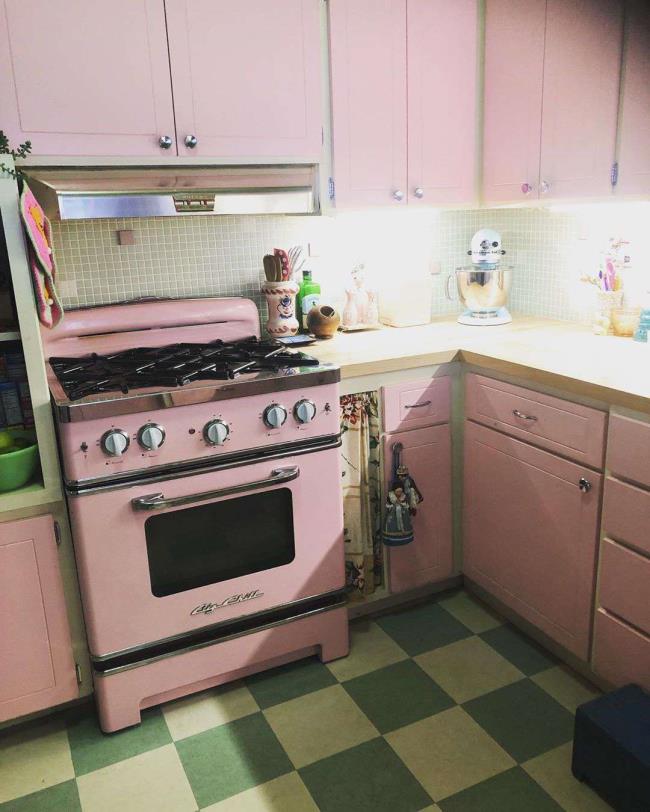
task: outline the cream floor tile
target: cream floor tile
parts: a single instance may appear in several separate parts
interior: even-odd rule
[[[296,769],[376,737],[380,734],[341,685],[334,685],[272,707],[263,712]]]
[[[612,809],[594,792],[590,788],[573,777],[571,770],[572,743],[570,742],[545,753],[523,764],[523,769],[567,812],[608,812]]]
[[[66,730],[62,721],[49,721],[17,731],[7,730],[3,731],[0,741],[0,803],[44,789],[75,777]]]
[[[366,620],[357,621],[351,625],[351,648],[349,656],[327,664],[330,671],[339,681],[345,681],[406,659],[407,655],[399,645],[374,622]]]
[[[466,592],[462,591],[451,597],[440,601],[439,604],[474,633],[478,634],[503,624],[503,620]]]
[[[387,734],[385,738],[434,800],[439,801],[462,790],[514,766],[514,760],[460,707],[455,707]]]
[[[162,708],[166,722],[173,739],[179,740],[259,711],[258,705],[247,687],[240,682],[231,684],[165,704]]]
[[[83,812],[169,812],[194,812],[198,807],[174,745],[170,744],[146,752],[79,777],[77,782]]]
[[[417,656],[415,660],[426,673],[459,704],[509,684],[523,678],[524,674],[479,637],[471,637]]]
[[[220,802],[203,809],[202,812],[318,812],[318,808],[297,772],[287,774],[268,782],[240,793]]]
[[[575,713],[577,706],[600,695],[599,690],[565,667],[560,665],[541,672],[531,677],[536,684],[548,693],[569,711]]]

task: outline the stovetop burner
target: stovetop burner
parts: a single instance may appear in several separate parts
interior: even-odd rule
[[[234,379],[241,374],[265,371],[278,372],[289,367],[319,366],[318,360],[302,352],[289,351],[280,343],[274,340],[260,340],[253,336],[235,342],[181,343],[152,348],[142,347],[106,355],[93,354],[80,357],[50,357],[49,362],[67,397],[72,401],[97,393],[119,391],[125,394],[132,389],[157,386],[180,387],[193,381]]]

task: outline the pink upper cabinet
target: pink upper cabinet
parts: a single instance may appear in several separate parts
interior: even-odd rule
[[[77,697],[78,691],[52,518],[48,515],[25,520],[0,524],[0,661],[0,722],[56,705]]]
[[[431,205],[471,203],[476,196],[476,164],[477,10],[477,0],[407,0],[408,136],[408,198],[410,204]]]
[[[619,177],[616,189],[619,194],[650,195],[650,3],[646,0],[628,0],[626,7],[626,44],[624,62],[622,105],[619,126]]]
[[[406,206],[407,195],[406,0],[330,0],[330,31],[333,158],[337,206],[393,205]]]
[[[494,203],[526,200],[538,197],[545,27],[546,17],[546,0],[486,0],[484,108],[483,195],[485,201]]]
[[[319,2],[313,0],[166,0],[170,59],[179,150],[179,155],[234,158],[263,157],[289,157],[315,161],[320,158],[322,141]]]
[[[573,198],[609,195],[612,189],[610,175],[615,153],[623,24],[622,0],[547,0],[547,13],[541,146],[540,197],[559,198]]]
[[[155,156],[175,153],[174,126],[163,0],[115,0],[105,3],[70,0],[55,3],[36,0],[0,0],[0,125],[14,144],[31,139],[35,155]],[[160,148],[159,139],[165,136],[171,138],[168,150]]]

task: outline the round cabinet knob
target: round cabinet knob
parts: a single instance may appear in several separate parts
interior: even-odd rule
[[[317,411],[315,404],[310,399],[301,399],[294,405],[293,412],[296,421],[302,424],[306,424],[311,422],[315,418]]]
[[[581,492],[586,493],[590,492],[592,488],[591,482],[584,477],[579,478],[579,488]]]
[[[194,149],[199,141],[196,136],[192,134],[185,136],[184,143],[187,148]]]
[[[166,150],[171,148],[173,144],[173,140],[171,136],[167,135],[164,135],[159,138],[159,145],[161,148]]]
[[[150,423],[144,425],[139,429],[137,437],[139,445],[145,450],[151,451],[156,450],[165,442],[165,431],[163,427],[157,424]]]
[[[521,186],[521,190],[523,194],[527,195],[531,194],[534,188],[530,183],[526,182],[524,182]]]
[[[263,421],[268,428],[280,428],[285,422],[287,418],[287,410],[282,406],[278,404],[271,404],[265,408],[263,415]]]
[[[542,194],[545,194],[549,192],[550,188],[550,184],[546,181],[542,181],[540,185],[540,190]]]
[[[396,201],[401,202],[404,198],[404,192],[398,189],[393,192],[393,197]]]
[[[128,449],[130,442],[128,435],[122,429],[110,429],[101,437],[100,444],[103,452],[110,456],[119,457]]]
[[[228,424],[218,418],[214,420],[210,421],[204,426],[203,433],[204,440],[210,445],[216,446],[223,445],[226,439],[228,438],[230,431]]]
[[[424,196],[424,191],[421,187],[417,187],[414,191],[414,196],[419,199],[422,199]]]

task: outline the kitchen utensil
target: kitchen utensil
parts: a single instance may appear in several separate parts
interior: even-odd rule
[[[289,249],[288,253],[291,278],[295,279],[297,275],[303,268],[305,261],[302,255],[303,251],[301,246],[294,246]]]
[[[282,262],[280,257],[274,254],[274,266],[275,268],[274,281],[279,282],[283,281],[283,271]]]
[[[263,263],[265,275],[267,281],[275,281],[276,266],[275,265],[275,259],[273,255],[268,255],[268,254],[263,257]]]
[[[15,429],[7,430],[14,440],[28,441],[26,447],[20,448],[0,454],[0,492],[10,491],[22,487],[31,479],[38,465],[38,447],[35,432],[31,430]]]
[[[284,249],[276,248],[275,247],[274,252],[275,256],[280,259],[281,265],[281,275],[280,279],[285,281],[290,278],[290,265],[289,258],[287,253]]]

